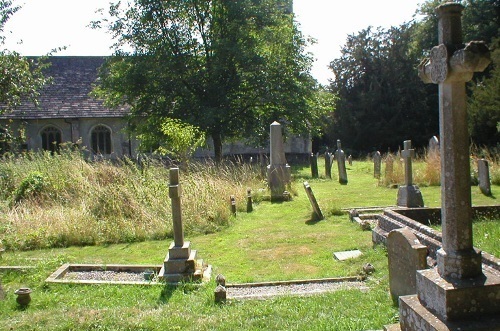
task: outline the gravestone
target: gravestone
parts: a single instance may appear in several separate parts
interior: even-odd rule
[[[414,151],[411,147],[411,141],[407,139],[404,143],[404,149],[401,153],[404,160],[405,166],[405,185],[399,187],[397,199],[397,206],[402,207],[414,208],[417,207],[424,207],[422,195],[418,186],[413,184],[412,177],[412,159],[415,155]]]
[[[393,176],[394,168],[394,159],[393,155],[389,152],[386,157],[385,160],[385,177],[387,182],[391,181]]]
[[[2,285],[1,278],[0,280],[0,302],[2,299],[3,301],[5,297],[5,293]]]
[[[271,201],[283,201],[283,194],[286,190],[286,186],[290,184],[291,176],[291,170],[286,161],[284,149],[281,125],[275,121],[270,126],[270,164],[267,168],[267,173],[268,183],[271,193]]]
[[[421,244],[415,235],[409,228],[405,227],[391,231],[387,238],[390,292],[393,299],[396,303],[399,297],[405,295],[416,294],[416,271],[427,268],[426,255],[427,257],[427,247]]]
[[[348,182],[346,168],[345,162],[346,162],[345,154],[343,150],[341,148],[341,142],[339,138],[337,141],[337,149],[335,153],[335,157],[337,161],[339,177],[339,183],[345,186]]]
[[[439,139],[435,136],[433,136],[429,141],[429,153],[433,154],[434,153],[439,153]]]
[[[469,140],[467,120],[465,83],[471,79],[474,72],[483,71],[489,63],[489,51],[484,43],[475,41],[464,45],[462,39],[461,14],[464,8],[460,3],[448,2],[437,7],[439,44],[431,50],[430,59],[425,59],[419,66],[419,75],[424,82],[439,84],[440,151],[441,157],[441,200],[442,246],[437,252],[437,268],[417,271],[417,295],[403,296],[399,300],[400,329],[412,331],[420,330],[500,330],[500,275],[494,270],[482,267],[480,251],[473,247],[470,164],[469,157]]]
[[[252,212],[253,210],[253,204],[252,197],[252,193],[250,188],[248,188],[247,191],[247,213]]]
[[[373,156],[374,168],[374,178],[375,178],[379,179],[381,175],[381,154],[378,150],[377,152],[375,152]]]
[[[479,187],[481,191],[484,195],[491,196],[491,187],[489,171],[489,166],[488,161],[484,159],[481,159],[477,161],[478,171],[478,175]]]
[[[303,185],[310,202],[312,206],[315,217],[316,220],[320,220],[324,219],[324,217],[315,197],[311,188],[308,182],[307,181],[303,183]]]
[[[332,154],[327,151],[326,153],[325,151],[325,177],[330,179],[332,178],[331,174],[331,170],[333,161],[333,157]]]
[[[318,158],[318,154],[311,153],[310,158],[311,176],[313,178],[317,178],[319,177],[318,166],[318,162],[317,164]]]
[[[193,277],[196,270],[196,251],[191,249],[190,242],[184,240],[183,226],[181,208],[181,187],[179,183],[179,168],[171,168],[169,172],[169,195],[171,202],[173,225],[174,242],[172,242],[162,267],[158,275],[158,279],[170,282],[176,282]]]
[[[236,204],[235,197],[236,196],[232,195],[230,197],[230,204],[231,212],[233,216],[236,216]]]
[[[351,167],[353,163],[352,156],[353,155],[349,155],[347,161],[348,159],[348,163]]]

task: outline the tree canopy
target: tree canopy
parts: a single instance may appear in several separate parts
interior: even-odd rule
[[[311,107],[315,99],[315,81],[310,74],[312,59],[305,51],[306,42],[293,19],[293,15],[286,11],[288,1],[264,0],[191,0],[187,1],[137,0],[128,7],[119,3],[111,5],[109,9],[111,20],[94,22],[96,27],[106,26],[115,36],[116,55],[103,67],[100,84],[95,93],[105,98],[109,105],[127,104],[131,107],[135,125],[136,132],[160,132],[164,118],[175,118],[198,127],[213,139],[216,159],[220,159],[222,142],[229,139],[245,137],[262,143],[267,138],[269,125],[277,119],[286,130],[298,134],[307,134],[319,124],[321,107]]]

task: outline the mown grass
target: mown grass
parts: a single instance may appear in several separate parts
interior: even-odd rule
[[[293,201],[271,204],[265,197],[265,184],[260,176],[260,170],[240,164],[224,168],[206,166],[181,173],[182,197],[186,236],[201,258],[213,266],[215,274],[222,273],[230,283],[346,276],[359,274],[364,263],[372,263],[377,270],[368,279],[369,291],[346,290],[309,297],[285,297],[262,301],[238,301],[219,306],[213,300],[214,281],[198,288],[188,283],[178,287],[101,285],[97,286],[49,284],[43,281],[63,263],[130,264],[162,264],[171,241],[168,189],[168,168],[152,163],[141,169],[131,162],[117,165],[106,163],[90,163],[76,158],[77,171],[61,156],[62,161],[73,174],[57,174],[52,178],[72,177],[76,183],[58,183],[48,180],[41,192],[16,205],[10,204],[9,195],[4,200],[3,213],[19,210],[16,214],[2,215],[2,240],[12,241],[23,234],[14,232],[15,227],[31,226],[31,231],[41,224],[47,230],[53,223],[56,228],[65,229],[60,222],[74,226],[70,232],[75,239],[96,230],[94,222],[79,229],[77,223],[88,217],[93,220],[100,211],[101,222],[108,222],[106,215],[114,217],[114,223],[108,224],[108,235],[117,236],[112,240],[96,240],[63,248],[47,244],[46,236],[39,235],[41,245],[25,252],[27,246],[11,244],[0,265],[30,265],[36,268],[22,273],[12,272],[0,274],[7,298],[0,302],[0,330],[20,329],[33,330],[275,330],[358,330],[381,329],[383,325],[396,322],[398,315],[388,292],[387,254],[382,247],[372,248],[371,233],[350,222],[341,209],[366,206],[388,206],[396,203],[397,190],[384,184],[384,177],[375,180],[371,161],[356,161],[348,169],[349,185],[339,185],[334,167],[333,179],[326,179],[320,162],[320,178],[312,180],[308,167],[294,166]],[[49,167],[50,156],[42,155],[29,166],[26,160],[6,160],[1,169],[11,169],[13,193],[27,173],[37,171],[45,175],[64,167]],[[309,182],[326,218],[321,221],[312,221],[312,209],[301,185],[305,179]],[[476,186],[471,187],[473,205],[495,205],[500,191],[500,186],[492,185],[493,196],[485,197]],[[18,308],[13,291],[23,285],[33,289],[33,301],[27,309]],[[421,188],[426,205],[435,207],[440,205],[440,187],[423,184]],[[149,226],[162,235],[139,237],[125,234],[140,223],[148,224],[147,219],[156,219]],[[120,194],[112,193],[101,197],[115,200],[100,202],[104,212],[91,207],[94,191],[93,185],[105,191],[119,190]],[[364,254],[356,260],[338,261],[333,258],[333,252],[358,248]],[[498,232],[487,232],[488,236],[475,234],[475,245],[482,248],[498,242]],[[252,187],[256,202],[252,213],[245,213],[247,187]],[[236,218],[230,215],[229,208],[229,194],[236,195],[238,210]],[[426,163],[416,161],[416,169],[425,169]],[[60,217],[51,218],[55,213],[47,210],[59,209]],[[209,214],[223,219],[203,220]],[[52,188],[56,184],[67,189],[61,191]],[[129,207],[137,213],[127,213]],[[22,164],[22,171],[15,164]]]

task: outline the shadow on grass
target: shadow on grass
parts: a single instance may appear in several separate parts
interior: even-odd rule
[[[178,290],[178,286],[174,285],[168,285],[168,284],[163,287],[163,288],[158,299],[158,302],[162,304],[167,304],[170,299],[175,291]]]

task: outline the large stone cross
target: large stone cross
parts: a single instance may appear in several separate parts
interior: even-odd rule
[[[405,166],[405,185],[409,186],[413,185],[412,176],[412,160],[415,156],[415,151],[411,147],[411,140],[405,140],[404,143],[404,148],[401,154],[404,160]]]
[[[478,276],[482,273],[481,264],[481,252],[473,249],[472,230],[472,218],[469,149],[469,137],[467,123],[466,100],[466,92],[465,83],[471,79],[474,72],[482,72],[490,62],[490,53],[484,42],[474,41],[464,45],[462,39],[461,14],[464,7],[457,3],[448,2],[438,7],[437,12],[439,16],[438,31],[440,44],[431,50],[430,58],[423,61],[419,66],[419,75],[424,82],[439,84],[439,112],[440,134],[441,174],[441,204],[443,244],[437,255],[438,265],[438,271],[441,277],[461,279]]]

